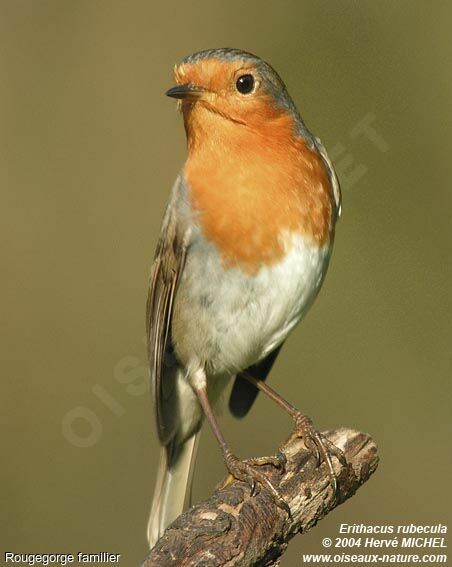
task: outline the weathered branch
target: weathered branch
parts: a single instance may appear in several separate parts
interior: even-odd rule
[[[335,445],[342,449],[349,465],[343,467],[334,458],[334,464],[338,479],[338,494],[335,500],[325,463],[318,467],[315,456],[306,449],[301,439],[296,439],[289,443],[285,451],[287,463],[284,475],[272,466],[262,466],[263,470],[290,507],[292,517],[276,506],[270,493],[263,488],[256,496],[250,496],[249,486],[239,481],[234,481],[225,487],[220,487],[207,499],[186,511],[168,528],[144,562],[142,567],[192,567],[239,566],[243,567],[274,566],[278,564],[278,559],[286,549],[290,539],[299,532],[303,533],[311,528],[330,511],[353,495],[378,467],[377,447],[369,435],[343,428],[325,434]]]

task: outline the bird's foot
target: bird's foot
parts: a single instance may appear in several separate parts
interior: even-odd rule
[[[253,458],[241,460],[228,451],[224,458],[226,466],[230,474],[230,478],[224,483],[227,485],[234,479],[246,482],[250,487],[250,493],[252,497],[259,492],[261,487],[266,488],[271,494],[277,506],[284,510],[290,517],[291,515],[289,506],[271,482],[259,468],[264,465],[271,465],[284,472],[286,463],[286,456],[281,452],[273,456]]]
[[[286,462],[287,464],[287,459],[284,453],[278,450],[278,453],[274,455],[270,456],[256,457],[246,459],[243,461],[252,466],[258,466],[271,465],[278,469],[283,473],[285,472]]]
[[[295,427],[291,437],[279,448],[282,453],[290,442],[296,438],[302,438],[307,449],[314,452],[317,460],[318,466],[324,461],[328,468],[330,480],[335,497],[337,493],[337,476],[332,463],[332,458],[335,456],[341,465],[346,466],[347,462],[344,453],[326,437],[315,428],[311,419],[303,415],[297,411],[294,415]]]

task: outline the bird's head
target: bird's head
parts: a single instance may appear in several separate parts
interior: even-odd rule
[[[198,52],[186,58],[179,64],[175,66],[175,74],[176,86],[166,91],[168,96],[178,99],[183,113],[188,136],[197,128],[203,129],[204,135],[209,127],[215,127],[218,132],[222,127],[229,130],[231,125],[241,125],[258,132],[278,120],[291,123],[295,125],[301,120],[282,80],[269,64],[254,55],[240,50],[226,48]]]

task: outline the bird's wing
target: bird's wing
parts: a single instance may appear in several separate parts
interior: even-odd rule
[[[328,155],[326,149],[319,138],[315,137],[314,140],[314,144],[322,159],[327,170],[329,176],[334,199],[335,203],[336,219],[341,216],[341,205],[342,201],[341,190],[340,184],[335,170],[331,160]]]
[[[186,256],[189,231],[177,217],[175,204],[180,192],[181,182],[179,177],[175,185],[163,220],[160,238],[157,247],[150,278],[146,310],[146,319],[147,341],[150,372],[158,433],[162,442],[166,442],[168,433],[164,418],[162,388],[162,380],[165,368],[174,365],[171,343],[171,323],[173,303],[178,283],[184,268]]]
[[[242,375],[246,373],[257,379],[264,380],[266,379],[282,347],[282,343],[264,358],[264,359],[248,368],[242,373],[237,374],[231,393],[229,404],[229,408],[231,412],[235,417],[240,418],[244,417],[248,412],[253,404],[259,392],[259,390]]]

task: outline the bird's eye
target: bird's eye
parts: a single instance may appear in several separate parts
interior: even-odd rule
[[[253,89],[255,85],[255,81],[254,77],[250,74],[246,74],[239,77],[236,82],[236,89],[242,94],[249,94]]]

